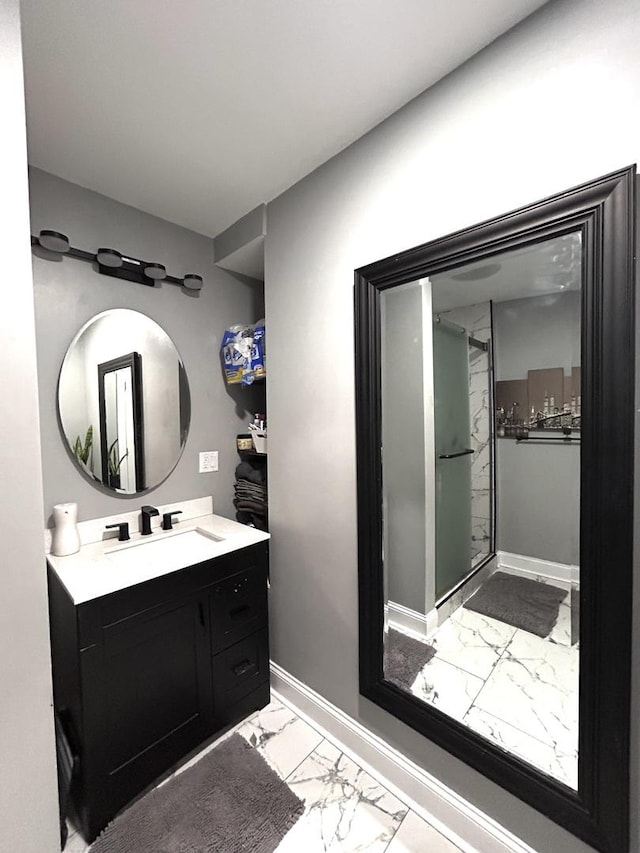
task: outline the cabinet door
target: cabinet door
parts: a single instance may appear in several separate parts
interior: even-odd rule
[[[91,711],[87,720],[86,751],[95,750],[111,810],[123,804],[209,735],[212,728],[212,694],[207,617],[204,603],[195,596],[123,620],[103,629],[101,654],[95,664],[100,670],[92,675],[94,702],[87,697],[86,709]]]

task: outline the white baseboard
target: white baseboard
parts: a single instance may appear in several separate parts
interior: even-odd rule
[[[276,664],[271,661],[272,688],[279,698],[324,735],[410,808],[432,825],[464,853],[536,853],[533,849],[376,735]]]
[[[572,586],[579,586],[579,566],[554,562],[502,551],[497,551],[498,569],[513,574],[525,577],[539,576],[555,581],[559,581],[568,588]]]
[[[435,632],[438,626],[438,614],[435,607],[426,615],[389,600],[385,608],[385,625],[401,632],[418,640],[423,640]]]

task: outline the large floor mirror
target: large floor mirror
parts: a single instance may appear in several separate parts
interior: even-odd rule
[[[361,692],[604,852],[628,850],[629,683],[631,630],[634,306],[633,236],[635,168],[630,168],[356,271],[356,334]]]

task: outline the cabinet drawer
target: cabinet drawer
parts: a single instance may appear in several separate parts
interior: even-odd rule
[[[266,566],[257,565],[226,579],[215,586],[210,597],[211,617],[211,631],[212,653],[216,653],[267,625],[267,595]]]
[[[80,606],[92,609],[92,620],[97,627],[107,626],[143,612],[172,602],[179,598],[208,587],[212,589],[222,580],[240,572],[251,570],[256,565],[266,565],[268,550],[266,543],[259,543],[215,558],[132,586],[95,600]]]
[[[213,676],[214,716],[218,718],[223,717],[226,711],[268,679],[269,673],[268,631],[263,629],[213,657]]]

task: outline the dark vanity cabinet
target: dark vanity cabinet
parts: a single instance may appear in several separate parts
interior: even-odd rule
[[[269,666],[267,612],[267,571],[268,549],[266,541],[75,606],[55,572],[49,568],[49,586],[55,710],[78,759],[71,793],[85,839],[92,840],[123,806],[207,738],[269,702]]]

